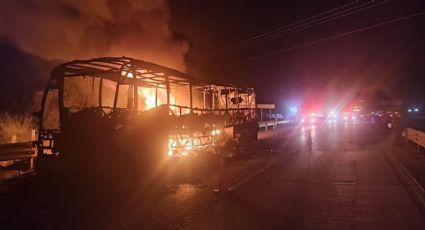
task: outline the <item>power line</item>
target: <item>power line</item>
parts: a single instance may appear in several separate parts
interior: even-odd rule
[[[312,19],[316,17],[314,17],[308,18],[304,20],[300,20],[305,22],[301,23],[293,23],[289,25],[281,27],[277,29],[264,33],[260,36],[256,36],[256,38],[249,41],[247,41],[242,44],[233,47],[234,51],[248,46],[259,41],[266,40],[271,37],[273,37],[279,34],[286,33],[291,31],[297,28],[303,28],[303,27],[313,23],[313,24],[320,20],[335,16],[335,15],[339,15],[341,12],[345,12],[350,11],[356,8],[361,7],[375,1],[376,0],[371,0],[367,2],[346,9],[342,9],[342,8],[346,8],[344,7],[339,7],[332,11],[336,11],[336,9],[340,9],[343,10],[339,11],[332,13],[328,11],[318,15],[324,15],[320,17],[315,19]],[[356,3],[358,2],[353,2]]]
[[[383,22],[368,26],[354,30],[343,33],[342,33],[321,39],[286,48],[271,52],[256,56],[246,59],[242,60],[240,63],[250,62],[251,61],[278,54],[286,52],[295,49],[308,46],[313,45],[324,42],[330,40],[339,38],[350,35],[356,33],[361,32],[375,28],[385,25],[401,21],[420,16],[425,14],[425,10],[417,13],[397,18]]]
[[[257,39],[280,30],[285,29],[292,26],[296,25],[305,21],[307,21],[315,18],[319,16],[321,16],[325,14],[330,13],[339,9],[344,8],[353,4],[357,3],[360,0],[356,0],[356,1],[351,2],[335,8],[329,10],[318,14],[301,20],[291,24],[280,27],[264,33],[257,35],[254,36],[238,42],[236,42],[228,46],[221,48],[224,49],[228,49],[233,47],[244,43],[248,41]]]
[[[287,35],[302,31],[309,28],[322,24],[329,22],[334,21],[340,18],[348,16],[365,10],[371,8],[384,4],[388,2],[388,0],[385,0],[385,1],[368,5],[362,8],[351,11],[346,13],[340,12],[333,15],[327,16],[331,18],[324,17],[326,18],[319,19],[319,22],[313,22],[310,24],[304,25],[299,28],[293,28],[287,31],[283,31],[266,37],[257,41],[254,41],[245,45],[240,46],[234,50],[237,50],[247,48],[261,44],[266,42],[272,40],[283,37]]]
[[[383,4],[389,2],[386,0],[379,2],[374,2],[377,0],[371,0],[367,2],[348,8],[346,7],[358,3],[358,0],[324,12],[319,14],[302,20],[255,36],[233,44],[229,46],[222,49],[222,50],[226,51],[234,51],[254,46],[268,41],[288,35],[297,32],[304,30],[317,25],[336,20],[343,17]],[[324,17],[316,18],[320,16]]]

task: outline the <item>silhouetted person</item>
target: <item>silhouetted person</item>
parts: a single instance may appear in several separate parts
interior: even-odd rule
[[[312,139],[311,130],[308,130],[307,139],[307,146],[310,152],[312,151],[312,146],[313,142]]]

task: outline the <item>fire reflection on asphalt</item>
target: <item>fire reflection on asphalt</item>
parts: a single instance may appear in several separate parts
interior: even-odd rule
[[[183,185],[179,185],[176,191],[175,196],[176,200],[180,202],[183,202],[190,199],[195,195],[198,190],[198,188],[192,185],[188,184],[181,184]]]

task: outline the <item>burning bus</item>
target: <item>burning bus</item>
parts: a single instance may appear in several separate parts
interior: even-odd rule
[[[38,169],[42,170],[49,167],[73,170],[77,168],[82,171],[89,170],[93,171],[93,167],[97,167],[99,172],[109,171],[116,167],[137,171],[159,166],[169,159],[195,156],[209,152],[230,139],[241,142],[255,140],[257,136],[258,128],[256,117],[256,97],[253,89],[229,85],[218,85],[198,82],[184,73],[155,64],[126,57],[105,57],[88,60],[77,60],[59,65],[53,70],[42,100],[42,109],[40,113]]]

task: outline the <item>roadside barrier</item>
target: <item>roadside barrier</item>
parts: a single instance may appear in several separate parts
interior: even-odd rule
[[[10,161],[21,160],[29,160],[29,170],[32,170],[34,166],[34,160],[36,156],[37,151],[35,145],[34,147],[33,142],[20,142],[22,143],[18,143],[2,144],[0,146],[0,162]]]
[[[408,140],[409,140],[417,144],[418,150],[419,151],[421,146],[424,147],[425,147],[425,132],[420,131],[415,129],[410,128],[406,128],[402,135],[404,137]]]
[[[276,120],[272,121],[266,121],[258,122],[259,128],[264,128],[266,132],[269,129],[273,130],[279,128],[283,127],[288,126],[291,124],[291,121],[287,120],[277,121],[279,120]]]

